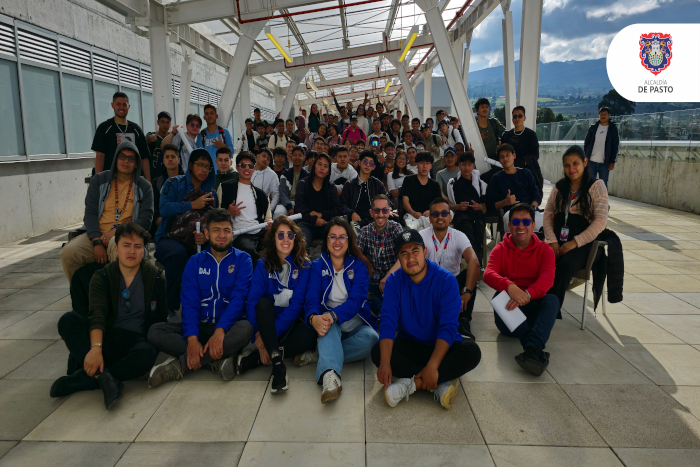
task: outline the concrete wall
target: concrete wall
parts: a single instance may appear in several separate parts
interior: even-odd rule
[[[645,144],[631,146],[622,145],[620,155],[613,171],[610,175],[608,188],[611,195],[623,198],[684,211],[700,214],[700,145],[690,146],[686,143],[679,145],[675,141],[673,146],[665,146]],[[540,143],[540,165],[545,179],[555,182],[563,176],[561,156],[570,145],[576,143],[582,145],[582,142],[566,142],[566,144],[554,143]]]

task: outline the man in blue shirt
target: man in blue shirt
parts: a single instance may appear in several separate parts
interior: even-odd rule
[[[233,233],[233,219],[225,209],[217,208],[207,212],[204,234],[210,245],[207,249],[191,257],[187,263],[182,279],[182,323],[159,323],[149,328],[148,339],[158,350],[172,356],[163,363],[152,368],[149,377],[149,387],[154,388],[166,382],[180,380],[187,373],[207,366],[225,381],[234,379],[237,354],[252,340],[253,330],[251,323],[244,319],[245,303],[252,277],[252,261],[248,254],[232,247]]]
[[[227,147],[233,152],[234,146],[229,130],[217,125],[218,116],[216,107],[210,104],[204,105],[204,119],[207,124],[206,128],[202,130],[197,138],[197,146],[205,148],[211,156],[212,160],[216,160],[216,151],[220,148]],[[214,166],[215,174],[218,167]]]
[[[396,242],[401,270],[390,275],[385,286],[379,330],[379,342],[373,347],[371,355],[374,363],[378,367],[377,378],[385,386],[385,398],[389,407],[394,407],[402,400],[419,389],[431,391],[445,409],[450,409],[457,394],[458,378],[477,366],[481,357],[480,349],[474,341],[464,340],[458,331],[458,319],[462,304],[456,279],[452,274],[427,258],[427,251],[422,237],[418,231],[411,229],[400,233]],[[400,378],[396,383],[391,384],[393,376]]]

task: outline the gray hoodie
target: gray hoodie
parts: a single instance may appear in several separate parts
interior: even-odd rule
[[[275,171],[268,166],[263,171],[255,170],[252,176],[252,184],[266,193],[270,200],[270,211],[273,213],[279,201],[279,179]]]
[[[337,166],[337,163],[333,163],[331,169],[330,177],[330,181],[339,191],[342,190],[345,182],[355,179],[358,175],[357,172],[349,162],[345,169],[341,171]],[[341,183],[336,185],[335,181],[342,178],[346,179]]]
[[[137,147],[129,141],[125,141],[117,146],[110,170],[104,171],[92,177],[88,189],[85,200],[84,228],[87,232],[89,238],[102,237],[99,222],[103,212],[105,200],[111,193],[110,188],[116,173],[117,156],[123,148],[133,150],[136,156],[136,163],[133,175],[134,184],[133,191],[133,198],[134,206],[132,220],[147,231],[149,230],[153,219],[153,193],[151,183],[141,176],[141,158]]]

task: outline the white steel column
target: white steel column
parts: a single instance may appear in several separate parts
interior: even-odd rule
[[[177,113],[176,121],[179,126],[184,126],[186,122],[186,117],[189,113],[190,95],[192,74],[191,61],[194,50],[187,46],[182,41],[181,44],[184,57],[181,69],[179,103]]]
[[[261,32],[265,25],[265,21],[258,21],[256,22],[240,24],[240,33],[236,49],[229,70],[220,101],[218,112],[219,118],[217,122],[220,126],[225,127],[229,121],[234,104],[244,78],[247,73],[248,64],[257,36]],[[247,115],[250,108],[240,109]]]
[[[465,42],[466,46],[463,53],[462,66],[462,78],[464,86],[465,92],[468,88],[468,82],[470,62],[471,53],[470,46],[472,35],[473,30],[469,30],[465,37]]]
[[[485,161],[486,153],[480,133],[477,128],[476,123],[466,91],[464,87],[461,74],[454,57],[446,29],[439,9],[437,0],[416,0],[416,4],[425,12],[426,21],[430,29],[439,60],[443,70],[450,93],[456,105],[456,112],[468,141],[474,150],[477,167],[482,172],[488,170],[489,166]]]
[[[423,75],[424,94],[423,105],[423,117],[422,119],[424,123],[427,119],[427,118],[432,116],[431,113],[431,102],[432,82],[432,78],[433,68],[428,68],[430,69],[426,69]]]
[[[518,105],[524,106],[529,117],[524,125],[535,131],[536,123],[540,50],[543,0],[529,0],[523,2],[521,33],[521,40],[519,64],[519,82],[517,99]]]
[[[463,55],[462,50],[465,44],[460,40],[456,40],[452,45],[454,55],[458,68],[462,68],[462,63]],[[451,108],[450,115],[456,115],[456,108],[454,100],[451,100]]]
[[[504,11],[504,18],[502,21],[503,47],[504,69],[505,99],[505,118],[506,122],[503,122],[508,129],[512,129],[513,125],[511,116],[516,100],[516,89],[515,76],[514,53],[512,13],[509,9],[510,0],[501,4]]]
[[[149,33],[149,37],[151,60],[151,69],[154,107],[154,114],[157,118],[158,113],[162,111],[166,111],[173,115],[174,113],[174,105],[172,89],[172,82],[170,58],[170,43],[167,25],[162,24],[154,20],[150,20]]]
[[[398,76],[403,89],[403,92],[411,114],[411,118],[420,115],[420,110],[403,62],[401,63],[398,62],[398,55],[392,54],[388,58],[397,71]],[[403,97],[400,101],[400,110],[404,112]],[[428,103],[430,100],[430,95],[428,92]],[[425,93],[424,91],[424,102],[425,100]]]
[[[292,79],[289,86],[280,111],[280,117],[286,120],[289,116],[292,109],[295,104],[296,93],[302,80],[308,71],[309,67],[305,67],[301,68],[297,68],[290,72],[290,75]]]
[[[234,106],[234,128],[236,132],[236,135],[241,135],[245,129],[245,118],[241,109],[240,99],[236,99],[236,102]],[[257,128],[253,128],[254,131],[257,131]]]
[[[251,103],[250,98],[250,80],[246,69],[246,72],[243,74],[243,78],[240,87],[239,96],[240,107],[240,111],[242,115],[242,121],[243,123],[247,117],[252,117]],[[245,128],[245,125],[242,126]]]
[[[279,113],[280,112],[281,112],[284,100],[284,98],[282,95],[275,93],[275,111]]]

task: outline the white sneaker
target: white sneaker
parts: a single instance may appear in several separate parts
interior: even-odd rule
[[[332,369],[324,374],[323,379],[323,389],[321,398],[321,402],[324,403],[336,399],[339,395],[342,390],[342,386],[340,378]]]
[[[402,400],[404,399],[408,400],[409,396],[415,392],[416,388],[413,377],[411,378],[402,378],[387,387],[385,391],[385,398],[388,405],[393,408]]]
[[[294,361],[294,366],[301,367],[312,363],[316,363],[318,360],[318,352],[315,350],[311,350],[305,352],[302,354],[295,356]]]
[[[457,394],[457,389],[459,381],[458,378],[450,381],[439,384],[435,390],[433,390],[435,401],[438,402],[447,410],[451,408],[455,398]]]

